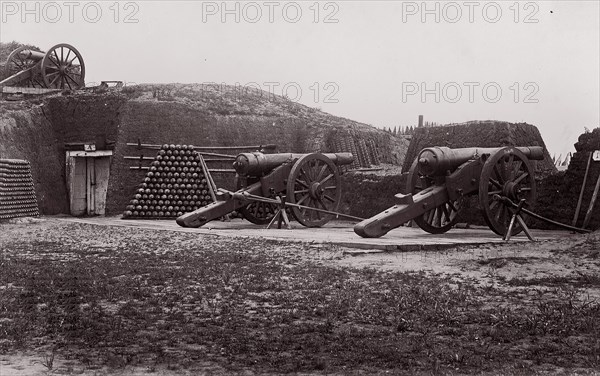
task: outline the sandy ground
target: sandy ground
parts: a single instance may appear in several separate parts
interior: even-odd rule
[[[600,252],[599,243],[587,239],[600,239],[600,234],[594,235],[582,235],[561,239],[524,243],[492,244],[464,247],[458,247],[443,251],[430,252],[368,253],[353,257],[347,257],[335,262],[339,265],[354,267],[370,267],[398,271],[426,271],[432,273],[450,274],[463,279],[468,279],[480,284],[491,284],[501,288],[511,289],[502,285],[501,280],[522,279],[543,279],[551,277],[567,277],[577,275],[600,275]],[[584,288],[591,298],[600,300],[600,290],[596,288]]]
[[[313,244],[309,246],[315,251],[305,253],[305,257],[325,263],[342,267],[373,268],[397,271],[424,271],[428,273],[451,275],[455,278],[486,286],[492,286],[509,291],[539,289],[549,289],[553,286],[541,284],[534,287],[511,286],[503,282],[514,279],[533,280],[551,280],[556,277],[575,277],[579,275],[600,276],[600,232],[588,235],[570,235],[548,240],[533,242],[516,242],[505,244],[485,244],[477,246],[459,246],[440,251],[394,252],[375,250],[357,253],[355,249],[324,244]],[[182,375],[194,374],[219,375],[231,374],[215,364],[203,364],[192,370],[171,370],[164,366],[150,367],[130,367],[122,371],[106,367],[93,369],[74,360],[58,358],[54,359],[48,349],[41,348],[25,352],[0,355],[0,376],[44,375],[53,374],[80,375]],[[52,218],[44,219],[26,219],[14,220],[9,225],[13,234],[27,235],[56,223],[60,219]],[[600,300],[600,287],[596,284],[590,287],[580,286],[581,291],[591,300]],[[574,370],[570,370],[566,373],[553,369],[552,374],[573,374]],[[597,374],[592,371],[586,370],[579,374]],[[35,231],[30,226],[33,222],[37,226]],[[251,370],[240,374],[252,375]],[[47,365],[52,362],[51,371]],[[281,252],[286,251],[284,244]]]

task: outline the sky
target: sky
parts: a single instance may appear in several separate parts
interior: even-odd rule
[[[69,43],[79,50],[85,62],[87,86],[105,80],[120,80],[129,85],[140,83],[213,83],[256,87],[330,113],[378,127],[415,126],[420,114],[427,121],[443,124],[479,120],[495,120],[530,123],[538,127],[551,154],[558,156],[574,151],[573,145],[585,130],[600,126],[600,1],[204,1],[1,1],[0,6],[0,42],[16,41],[36,45],[44,51],[59,43]]]

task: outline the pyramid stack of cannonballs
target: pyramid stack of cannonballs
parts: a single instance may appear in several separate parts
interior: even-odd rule
[[[8,219],[20,217],[24,217],[39,216],[38,204],[31,172],[31,167],[29,162],[24,160],[0,159],[0,219]]]
[[[209,182],[208,172],[200,154],[194,150],[194,146],[180,145],[163,145],[151,165],[143,182],[139,187],[134,197],[130,202],[122,217],[127,219],[142,218],[148,219],[175,218],[209,204],[213,201],[214,190]]]

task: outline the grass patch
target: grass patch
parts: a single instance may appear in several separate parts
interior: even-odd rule
[[[0,237],[0,349],[3,353],[46,344],[87,364],[101,364],[116,368],[137,365],[167,364],[172,369],[185,369],[205,360],[216,362],[232,370],[246,369],[275,372],[343,372],[354,370],[410,372],[470,372],[492,371],[502,367],[525,367],[543,362],[567,367],[576,366],[599,367],[600,352],[599,307],[595,302],[581,303],[575,293],[568,308],[563,300],[552,300],[533,306],[517,306],[501,310],[486,308],[485,303],[501,297],[492,289],[483,290],[442,276],[332,267],[308,259],[298,245],[252,240],[221,240],[167,232],[68,224],[20,240]]]
[[[578,271],[566,276],[549,276],[530,278],[515,278],[505,281],[510,286],[543,286],[558,287],[562,286],[587,287],[600,287],[600,275],[588,273],[583,273]]]

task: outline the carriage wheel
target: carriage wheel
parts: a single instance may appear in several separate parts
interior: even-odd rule
[[[5,76],[9,77],[19,72],[33,68],[39,62],[21,54],[22,50],[28,50],[24,45],[10,52],[5,64]],[[26,80],[20,82],[18,86],[43,88],[45,86],[43,80],[33,72],[35,76],[32,76]]]
[[[447,232],[455,225],[458,220],[458,214],[461,207],[460,199],[455,201],[447,202],[437,207],[430,210],[418,217],[414,218],[415,223],[422,229],[427,232],[433,234],[439,234]],[[413,195],[435,184],[434,178],[419,174],[418,163],[418,157],[413,163],[409,172],[407,183],[407,191]]]
[[[41,68],[42,77],[47,88],[64,89],[77,89],[85,86],[85,66],[81,54],[73,47],[67,44],[58,44],[50,49],[45,55],[42,61]]]
[[[262,225],[269,224],[278,209],[278,205],[255,201],[237,210],[242,214],[245,219],[254,224]],[[239,190],[257,182],[260,179],[256,177],[248,177],[245,185],[239,177],[236,180],[236,189]]]
[[[337,211],[341,198],[341,179],[336,166],[330,159],[319,153],[312,153],[304,156],[297,160],[291,170],[287,185],[287,201],[296,204],[331,211]],[[321,227],[331,219],[332,215],[303,208],[292,207],[291,210],[293,215],[300,224],[309,227]]]
[[[505,235],[512,217],[512,212],[501,201],[493,199],[495,195],[507,197],[517,204],[521,199],[525,199],[531,205],[536,198],[536,189],[533,169],[527,157],[517,149],[512,147],[505,147],[488,158],[483,167],[480,180],[479,193],[479,199],[483,216],[490,229],[500,236]],[[511,235],[515,235],[522,231],[521,226],[516,222]]]

